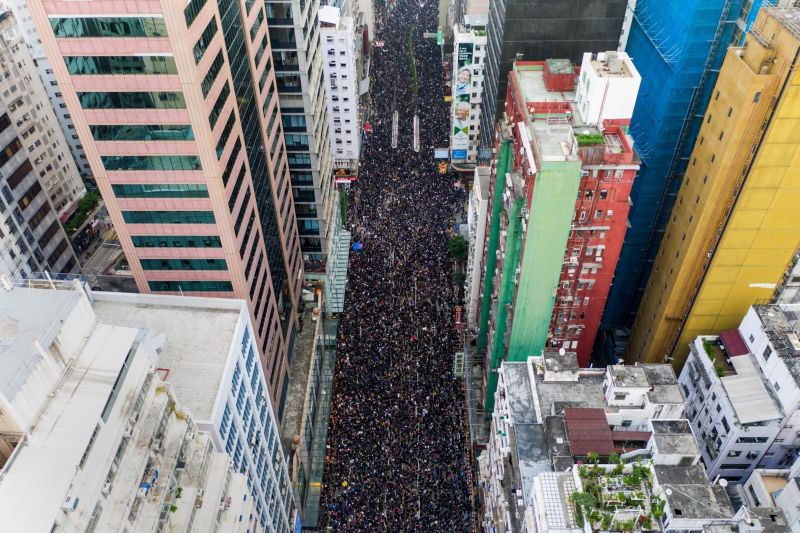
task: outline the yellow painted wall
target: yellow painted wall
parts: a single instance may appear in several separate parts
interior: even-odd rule
[[[800,98],[795,91],[797,76],[785,90],[777,108],[776,119],[765,132],[762,145],[757,148],[766,120],[770,118],[798,47],[798,39],[762,10],[754,26],[760,29],[760,35],[748,35],[746,49],[729,49],[695,146],[632,330],[626,361],[661,362],[666,355],[673,355],[676,366],[681,366],[688,350],[685,345],[697,335],[714,333],[737,325],[750,304],[771,295],[772,289],[752,287],[751,283],[778,283],[800,239],[800,198],[797,184],[800,179],[800,169],[789,171],[800,159],[800,123]],[[763,46],[761,35],[772,35],[771,46]],[[710,265],[709,254],[724,227]],[[749,171],[750,154],[757,149],[756,156]],[[783,179],[788,171],[792,178]]]

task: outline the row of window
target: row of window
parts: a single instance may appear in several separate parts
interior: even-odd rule
[[[212,18],[194,46],[193,49],[194,58],[197,64],[199,63],[209,45],[216,34],[218,28],[217,25],[216,18]]]
[[[167,37],[167,30],[163,18],[159,17],[57,17],[49,19],[56,37],[72,38],[77,37]]]
[[[205,258],[201,259],[141,259],[140,262],[144,270],[227,270],[227,265],[225,259],[210,259]]]
[[[123,217],[126,223],[145,224],[215,224],[215,219],[213,212],[209,211],[123,211]]]
[[[131,238],[134,246],[149,248],[155,247],[178,248],[221,248],[221,239],[217,236],[182,236],[156,235],[154,236],[132,236]]]
[[[146,171],[150,170],[163,171],[201,170],[201,163],[199,157],[195,156],[102,156],[101,159],[107,171]]]
[[[232,292],[232,284],[228,281],[193,281],[187,280],[185,281],[149,281],[148,284],[151,291],[158,292],[164,291],[175,292]]]
[[[77,92],[81,106],[85,109],[185,109],[186,105],[182,92]]]
[[[112,188],[116,196],[120,198],[208,198],[208,192],[207,185],[203,184],[194,184],[171,183],[167,184],[113,184]]]
[[[100,141],[123,141],[128,140],[139,141],[182,140],[194,140],[193,131],[191,125],[136,125],[91,125],[90,130],[94,139]]]
[[[65,63],[70,74],[81,75],[127,74],[177,74],[177,69],[174,58],[170,56],[64,56]]]

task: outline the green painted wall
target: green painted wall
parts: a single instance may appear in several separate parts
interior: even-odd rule
[[[539,356],[545,345],[554,305],[554,295],[560,276],[580,181],[581,165],[580,161],[568,162],[544,162],[536,175],[526,235],[512,328],[507,357],[508,361],[525,361],[529,355]]]

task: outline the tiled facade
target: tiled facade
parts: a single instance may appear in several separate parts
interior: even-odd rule
[[[264,1],[230,2],[197,0],[185,5],[150,0],[123,4],[106,0],[84,3],[38,0],[30,6],[48,56],[57,59],[52,66],[140,291],[162,293],[245,298],[256,328],[257,342],[273,400],[279,405],[286,385],[296,323],[296,307],[303,270],[280,119]]]

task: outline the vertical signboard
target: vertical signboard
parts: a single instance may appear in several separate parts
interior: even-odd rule
[[[455,52],[456,56],[454,68],[452,112],[451,145],[451,156],[453,161],[463,161],[467,159],[467,155],[469,143],[469,124],[471,105],[472,79],[473,56],[474,44],[467,42],[457,43]]]

